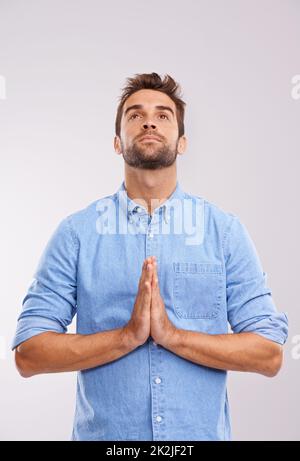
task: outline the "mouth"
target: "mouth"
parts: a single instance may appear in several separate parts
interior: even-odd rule
[[[158,142],[162,141],[161,140],[155,137],[151,136],[146,136],[140,139],[141,143],[143,141],[154,142],[152,141]]]

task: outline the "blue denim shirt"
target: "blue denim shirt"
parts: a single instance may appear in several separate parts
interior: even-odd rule
[[[31,337],[46,331],[65,333],[75,314],[77,314],[77,333],[86,335],[122,327],[129,321],[137,293],[143,260],[150,255],[156,255],[160,289],[168,316],[177,328],[214,335],[232,333],[247,332],[254,332],[283,345],[287,338],[288,324],[286,315],[277,311],[254,245],[245,227],[236,215],[225,211],[201,197],[185,193],[177,181],[176,188],[169,198],[149,216],[146,207],[127,197],[124,180],[116,193],[93,202],[85,208],[69,215],[60,222],[42,254],[33,280],[23,301],[23,309],[18,319],[17,331],[12,343],[12,348]],[[226,386],[227,371],[204,366],[185,359],[157,344],[149,337],[144,344],[118,359],[100,366],[78,372],[76,407],[72,440],[231,440],[230,414]]]

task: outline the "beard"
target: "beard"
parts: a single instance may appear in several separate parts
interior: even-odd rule
[[[122,154],[125,162],[129,165],[135,168],[144,169],[150,169],[152,170],[165,168],[171,166],[176,160],[178,152],[178,146],[179,140],[177,140],[176,145],[174,149],[167,145],[162,142],[158,143],[155,142],[151,143],[144,143],[142,144],[134,143],[126,149],[125,148],[122,141],[121,142]]]

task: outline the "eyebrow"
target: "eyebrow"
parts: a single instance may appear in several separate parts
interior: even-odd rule
[[[125,117],[130,110],[137,109],[143,109],[144,106],[140,104],[137,104],[130,106],[125,110],[124,115]],[[160,105],[156,105],[155,108],[159,110],[166,110],[171,112],[174,117],[174,113],[172,109],[168,106]]]

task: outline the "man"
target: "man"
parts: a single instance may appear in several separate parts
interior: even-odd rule
[[[185,152],[187,142],[184,132],[184,103],[178,93],[180,86],[168,75],[163,79],[156,73],[138,74],[128,80],[119,103],[116,120],[115,151],[125,159],[125,179],[116,193],[93,202],[86,208],[68,216],[59,224],[42,255],[33,281],[23,301],[23,308],[12,347],[16,349],[16,364],[21,376],[28,377],[42,373],[78,371],[76,412],[72,440],[231,440],[231,429],[226,386],[227,370],[254,372],[273,378],[282,365],[282,346],[287,338],[287,316],[276,310],[254,245],[245,227],[235,215],[223,211],[205,199],[184,192],[177,181],[176,158]],[[78,334],[64,334],[76,313]],[[228,332],[228,321],[233,331]]]

